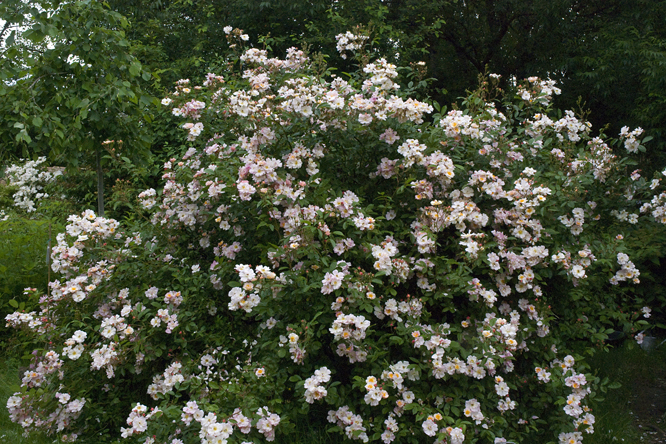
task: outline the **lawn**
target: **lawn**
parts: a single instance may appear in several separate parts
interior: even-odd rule
[[[631,443],[666,443],[665,423],[666,419],[666,344],[648,352],[632,343],[627,342],[606,353],[598,353],[591,362],[592,367],[597,371],[600,377],[608,377],[610,381],[621,384],[619,388],[608,390],[604,400],[595,407],[596,422],[594,435],[585,440],[588,444]]]

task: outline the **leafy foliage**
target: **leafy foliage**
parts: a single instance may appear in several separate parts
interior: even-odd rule
[[[21,32],[22,41],[12,41],[19,31],[14,30],[9,37],[0,71],[3,123],[0,129],[0,146],[5,152],[24,157],[40,154],[49,155],[61,164],[78,165],[90,162],[91,153],[97,153],[99,211],[103,212],[103,178],[101,152],[101,144],[109,140],[125,142],[123,155],[137,162],[144,162],[149,155],[150,138],[145,124],[150,117],[145,108],[154,100],[142,90],[142,83],[150,79],[150,74],[142,70],[141,63],[128,52],[129,45],[123,30],[128,24],[123,16],[107,9],[103,3],[89,0],[85,1],[67,2],[45,0],[27,4],[28,28]]]
[[[636,291],[642,271],[631,261],[645,236],[663,232],[666,209],[661,176],[642,178],[632,157],[645,150],[639,130],[623,129],[621,140],[591,137],[590,124],[570,111],[560,112],[550,104],[559,91],[553,82],[530,77],[506,93],[498,90],[498,75],[488,76],[456,111],[405,96],[396,67],[367,50],[359,36],[339,36],[337,42],[362,68],[341,79],[293,48],[284,59],[269,58],[267,52],[248,47],[242,30],[226,27],[222,30],[232,46],[222,62],[224,76],[209,74],[200,86],[183,78],[161,103],[182,119],[179,126],[190,148],[164,165],[163,188],[139,194],[147,224],[138,217],[125,226],[89,211],[71,218],[53,253],[53,271],[60,273],[49,296],[40,295],[40,312],[15,312],[6,321],[44,345],[35,355],[20,392],[7,401],[14,420],[70,440],[80,437],[90,441],[118,437],[174,443],[274,438],[276,432],[288,434],[302,417],[325,418],[350,440],[481,442],[570,442],[593,430],[594,417],[587,407],[600,382],[589,372],[583,357],[596,351],[615,329],[632,335],[648,326],[650,297]]]

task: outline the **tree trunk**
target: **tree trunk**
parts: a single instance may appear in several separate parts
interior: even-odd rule
[[[104,194],[103,173],[101,165],[101,149],[98,144],[96,147],[96,160],[97,178],[98,212],[98,216],[104,217]]]

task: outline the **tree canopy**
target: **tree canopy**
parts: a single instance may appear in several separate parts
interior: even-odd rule
[[[516,79],[535,75],[556,80],[566,93],[556,99],[556,106],[589,112],[594,132],[608,126],[608,133],[618,134],[623,125],[642,125],[653,138],[651,157],[664,152],[666,124],[664,85],[666,77],[666,1],[592,0],[540,0],[529,2],[517,0],[331,0],[194,2],[190,0],[124,0],[64,2],[59,0],[9,0],[0,5],[4,42],[0,92],[4,120],[0,128],[0,145],[6,158],[49,153],[54,157],[68,153],[58,161],[78,162],[82,152],[107,138],[124,140],[129,154],[164,151],[165,146],[178,144],[166,127],[150,125],[149,96],[160,96],[182,77],[202,81],[207,73],[223,66],[227,38],[224,26],[238,28],[278,54],[285,54],[288,47],[297,46],[309,53],[327,53],[326,63],[339,75],[355,70],[354,61],[342,59],[335,51],[335,36],[350,30],[367,34],[370,54],[381,54],[397,65],[419,67],[418,71],[402,71],[415,82],[414,95],[446,106],[458,101],[483,73],[501,73],[505,89]]]
[[[128,26],[127,18],[95,1],[62,2],[45,0],[25,4],[19,1],[3,6],[2,12],[8,14],[6,27],[12,20],[23,28],[13,29],[8,35],[0,68],[3,123],[0,127],[0,146],[23,155],[48,154],[67,162],[80,163],[80,153],[92,150],[94,146],[108,139],[124,139],[133,144],[133,153],[147,152],[150,143],[145,129],[146,110],[152,99],[144,91],[142,82],[150,79],[150,75],[142,70],[141,62],[133,56],[124,31]]]
[[[234,26],[253,36],[271,36],[264,41],[278,53],[284,53],[289,46],[308,46],[310,50],[334,54],[334,36],[361,25],[371,36],[374,50],[403,65],[424,61],[427,67],[427,76],[434,80],[421,94],[445,105],[457,101],[482,73],[489,72],[501,74],[506,81],[535,75],[552,78],[565,85],[566,94],[558,100],[558,105],[571,108],[579,99],[594,117],[592,124],[598,129],[608,124],[616,134],[623,124],[641,122],[658,139],[653,143],[662,149],[664,125],[663,88],[666,33],[662,25],[666,19],[666,1],[592,0],[521,1],[517,0],[386,0],[237,1],[215,2],[168,1],[156,2],[134,1],[110,1],[111,8],[125,15],[133,25],[127,35],[139,48],[139,58],[162,76],[161,87],[167,89],[179,78],[202,77],[218,60],[226,41],[222,27]],[[350,62],[333,56],[328,63],[343,72],[351,70]]]

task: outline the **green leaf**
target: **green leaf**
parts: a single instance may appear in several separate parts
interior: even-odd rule
[[[130,65],[129,71],[132,76],[136,76],[140,73],[141,69],[141,65],[139,62],[135,62]]]
[[[28,30],[23,33],[23,37],[28,39],[29,40],[34,43],[38,43],[42,40],[44,39],[45,35],[43,32],[37,29],[33,28]]]
[[[18,302],[14,299],[11,299],[8,304],[14,308],[18,308],[19,306]]]
[[[23,141],[27,143],[31,143],[32,141],[31,137],[28,135],[25,129],[22,129],[16,136],[16,140],[19,142]]]
[[[391,344],[395,344],[402,345],[404,342],[403,338],[397,337],[399,336],[392,336],[388,339]]]

